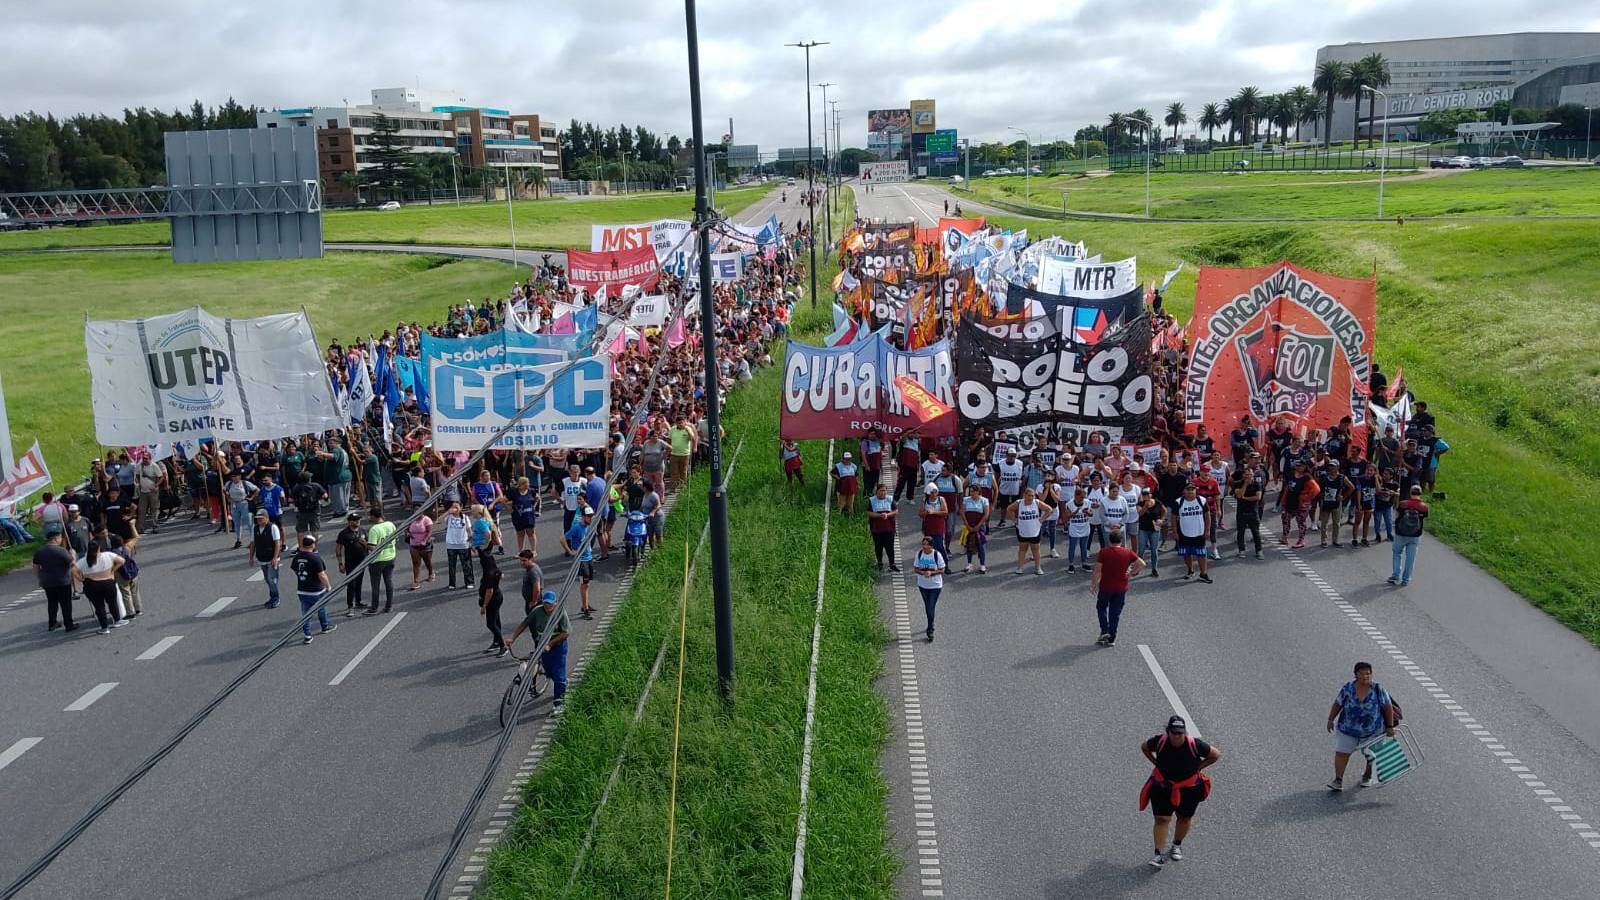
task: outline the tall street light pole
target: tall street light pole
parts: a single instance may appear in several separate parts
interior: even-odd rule
[[[827,102],[831,108],[832,126],[834,138],[833,145],[833,155],[834,159],[831,171],[831,177],[834,183],[830,201],[830,210],[837,211],[842,189],[842,170],[839,157],[842,150],[838,127],[839,117],[837,109],[837,100],[831,100]],[[825,118],[825,129],[829,126]]]
[[[1008,126],[1008,130],[1014,131],[1022,135],[1025,140],[1025,203],[1031,203],[1031,149],[1032,143],[1030,134],[1014,126]]]
[[[514,218],[514,209],[512,201],[512,193],[510,173],[510,166],[506,165],[504,169],[506,184],[506,192],[511,249],[511,263],[515,269],[517,265],[517,251]]]
[[[1384,180],[1388,150],[1387,143],[1387,127],[1390,114],[1390,103],[1388,95],[1383,91],[1367,85],[1361,85],[1362,89],[1382,97],[1385,102],[1385,118],[1383,123],[1382,150],[1380,157],[1380,171],[1378,197],[1377,218],[1381,220],[1383,216]]]
[[[703,130],[695,0],[685,0],[685,9],[696,188],[696,227],[698,234],[700,304],[710,463],[709,518],[714,606],[716,652],[719,690],[724,700],[731,700],[734,674],[734,644],[728,533],[728,500],[723,477],[720,415],[721,393],[718,377],[709,231],[713,223],[713,211],[708,198],[708,163]]]
[[[1150,219],[1151,213],[1150,174],[1151,166],[1150,143],[1150,133],[1154,128],[1154,124],[1150,120],[1131,117],[1126,117],[1126,121],[1138,122],[1145,126],[1144,136],[1146,145],[1145,188],[1146,197],[1145,210],[1145,217]]]
[[[1592,160],[1591,151],[1592,127],[1592,107],[1585,105],[1586,117],[1586,141],[1585,160]]]
[[[805,50],[807,134],[808,180],[808,197],[814,190],[814,141],[812,129],[810,66],[809,62],[810,52],[813,47],[825,45],[830,42],[809,41],[788,44],[784,46],[797,47]],[[817,305],[817,268],[815,230],[815,203],[808,203],[810,214],[810,302],[814,309]]]
[[[826,82],[815,85],[823,90],[823,108],[824,116],[822,129],[824,137],[824,176],[823,180],[825,197],[831,197],[830,152],[829,130],[826,123],[828,108],[827,89],[835,84]],[[832,242],[831,233],[831,215],[825,215],[824,220],[826,241],[825,246],[831,246]],[[825,208],[831,207],[831,200],[825,203]],[[838,148],[833,148],[836,153]]]

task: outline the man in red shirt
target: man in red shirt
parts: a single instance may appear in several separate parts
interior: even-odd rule
[[[1102,547],[1097,556],[1090,583],[1090,590],[1097,595],[1096,607],[1101,629],[1097,644],[1108,647],[1114,646],[1130,580],[1143,569],[1144,563],[1137,554],[1123,546],[1122,530],[1112,530],[1108,536],[1109,546]]]
[[[1207,466],[1198,466],[1192,481],[1196,489],[1197,496],[1204,498],[1207,509],[1207,542],[1209,546],[1208,552],[1211,559],[1220,559],[1217,547],[1217,533],[1221,524],[1221,485]]]

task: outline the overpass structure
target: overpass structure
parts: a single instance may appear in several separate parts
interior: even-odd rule
[[[77,223],[264,214],[317,214],[323,209],[320,183],[310,179],[290,182],[179,187],[79,190],[0,194],[0,211],[22,224],[53,225]]]

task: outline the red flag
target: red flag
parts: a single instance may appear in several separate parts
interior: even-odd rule
[[[942,402],[925,388],[910,374],[897,377],[894,381],[895,386],[899,389],[903,403],[911,413],[912,417],[923,426],[928,426],[943,422],[945,417],[954,415],[954,408]]]
[[[1401,397],[1405,395],[1407,387],[1402,367],[1398,367],[1394,377],[1390,383],[1384,398],[1385,404],[1391,406]]]

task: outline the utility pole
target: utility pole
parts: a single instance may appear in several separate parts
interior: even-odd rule
[[[515,269],[517,265],[517,252],[514,219],[514,209],[512,201],[512,194],[510,174],[510,165],[504,166],[509,226],[510,230],[511,252],[511,263]]]
[[[840,203],[842,188],[842,168],[840,157],[842,150],[838,126],[839,118],[837,107],[837,100],[830,100],[829,103],[832,108],[832,113],[834,137],[834,163],[831,176],[834,180],[830,209],[836,212]]]
[[[459,177],[457,166],[457,155],[453,150],[451,153],[452,171],[452,175],[455,197],[455,205],[460,206]]]
[[[827,89],[835,84],[826,82],[815,85],[822,89],[823,93],[824,126],[822,130],[824,137],[824,175],[823,180],[825,197],[831,196],[831,169],[829,149],[830,144],[826,121],[828,108]],[[827,242],[826,246],[831,246],[832,242],[831,231],[831,215],[825,215],[825,233]],[[825,208],[830,205],[832,201],[826,201]]]
[[[813,47],[825,45],[830,42],[809,41],[784,45],[804,49],[806,59],[805,66],[807,91],[806,96],[808,179],[808,197],[814,190],[814,141],[812,129],[810,66],[809,61],[810,52]],[[807,203],[810,214],[810,302],[814,309],[817,305],[817,268],[815,230],[815,203]]]
[[[709,232],[713,222],[713,211],[708,198],[708,165],[703,128],[695,0],[685,0],[685,7],[696,190],[696,226],[699,255],[699,285],[710,464],[709,517],[715,626],[715,639],[719,690],[724,700],[732,700],[734,672],[734,643],[728,532],[728,501],[723,477],[720,417],[721,394],[718,378]]]

